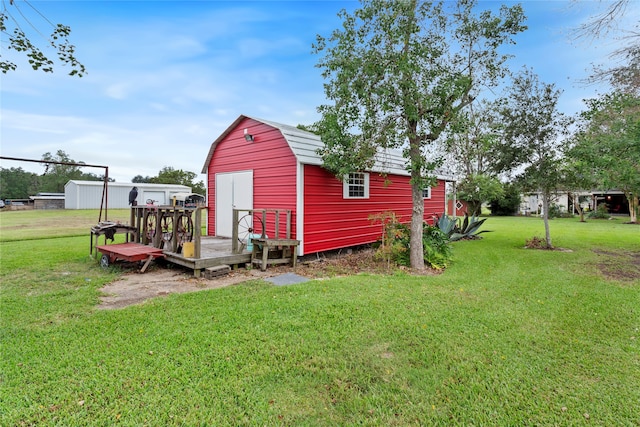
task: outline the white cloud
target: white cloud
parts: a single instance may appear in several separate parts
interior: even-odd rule
[[[118,83],[112,84],[106,87],[105,93],[108,97],[120,100],[126,99],[130,91],[130,83]]]
[[[335,15],[342,5],[331,2],[257,2],[253,3],[195,2],[186,8],[175,2],[112,2],[109,7],[116,11],[106,17],[89,12],[101,2],[81,2],[74,5],[76,22],[62,19],[74,29],[73,39],[90,74],[79,80],[66,76],[64,68],[52,75],[24,69],[2,77],[2,155],[39,159],[44,153],[62,149],[75,160],[109,165],[111,177],[127,182],[135,175],[154,176],[164,165],[199,173],[211,144],[240,113],[293,125],[313,123],[318,117],[315,107],[325,102],[320,73],[310,52],[316,33],[326,34],[340,25]],[[512,63],[532,65],[546,82],[556,82],[567,90],[561,101],[567,111],[579,110],[583,97],[593,92],[591,88],[577,87],[573,79],[584,74],[590,62],[606,56],[604,48],[575,47],[568,44],[559,30],[585,17],[557,10],[550,14],[550,2],[526,2],[525,13],[530,8],[536,25],[545,25],[543,29],[532,27],[511,50],[518,56]]]

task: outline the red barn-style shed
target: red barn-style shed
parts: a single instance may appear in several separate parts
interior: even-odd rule
[[[232,209],[269,209],[292,210],[292,238],[299,240],[298,255],[302,255],[375,242],[381,238],[381,225],[370,220],[370,215],[392,210],[404,222],[410,222],[412,207],[410,176],[404,167],[405,161],[399,153],[384,153],[377,156],[375,166],[369,171],[351,174],[344,182],[322,167],[322,160],[316,151],[323,146],[319,136],[295,127],[241,115],[212,143],[202,171],[207,174],[208,194],[207,193],[208,210],[207,235],[231,237],[232,221]],[[446,211],[445,192],[445,177],[439,177],[437,186],[425,190],[425,220],[432,223],[432,216]]]

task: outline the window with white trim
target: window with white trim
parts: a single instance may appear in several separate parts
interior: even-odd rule
[[[346,176],[343,182],[343,198],[348,199],[355,199],[360,198],[369,199],[369,173],[357,172],[355,173],[351,173]]]
[[[423,198],[426,199],[431,199],[431,187],[427,187],[423,189]]]

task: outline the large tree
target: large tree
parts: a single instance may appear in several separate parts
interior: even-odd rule
[[[552,196],[558,191],[563,182],[563,157],[562,152],[563,138],[567,133],[572,120],[558,110],[558,102],[561,92],[554,85],[542,82],[531,70],[525,69],[514,78],[513,84],[507,92],[507,97],[502,99],[500,111],[502,123],[503,163],[505,168],[510,167],[525,191],[541,193],[546,246],[552,248],[552,243],[549,225],[549,209]]]
[[[482,101],[472,104],[462,112],[463,115],[457,124],[457,132],[451,132],[446,142],[448,163],[452,163],[460,179],[456,186],[457,194],[460,199],[466,201],[470,212],[479,216],[483,202],[501,199],[504,194],[503,186],[498,177],[500,171],[493,160],[498,138],[494,130],[495,116],[495,108],[492,102]]]
[[[69,38],[71,31],[70,27],[62,24],[54,24],[50,21],[29,2],[21,0],[3,0],[0,7],[0,33],[3,38],[0,57],[0,70],[4,73],[17,70],[17,64],[11,59],[6,58],[7,51],[13,51],[25,56],[30,66],[35,70],[40,70],[46,72],[53,72],[55,61],[71,67],[69,75],[81,77],[86,73],[85,66],[79,62],[75,55],[75,46],[70,42]],[[56,56],[52,58],[50,54],[43,52],[44,47],[53,48]],[[42,33],[51,31],[49,38],[45,39]],[[38,43],[37,38],[43,38],[44,42]]]
[[[37,192],[53,192],[60,193],[64,192],[65,185],[70,180],[104,181],[104,175],[100,176],[93,173],[87,172],[82,169],[85,162],[73,160],[64,150],[58,150],[55,155],[48,152],[42,155],[41,162],[44,164],[45,170],[42,176],[38,177]],[[109,181],[114,181],[110,177]]]
[[[576,142],[568,154],[577,162],[580,162],[592,177],[596,178],[599,185],[605,189],[619,189],[624,192],[629,203],[630,222],[638,222],[638,198],[640,194],[640,97],[630,94],[615,92],[587,101],[588,110],[582,114],[583,121],[579,132],[575,138]]]
[[[372,166],[376,152],[386,149],[403,148],[411,177],[413,208],[412,212],[410,262],[413,269],[424,269],[423,242],[423,189],[434,182],[433,172],[437,162],[427,160],[426,151],[443,136],[463,108],[471,103],[484,88],[497,85],[506,72],[507,55],[502,55],[498,50],[501,45],[513,42],[512,36],[526,29],[523,25],[524,15],[520,5],[502,6],[498,12],[480,11],[476,0],[460,0],[453,2],[362,0],[362,7],[351,14],[343,9],[339,15],[343,21],[342,28],[333,31],[328,38],[318,36],[314,51],[322,55],[317,65],[324,71],[326,97],[334,103],[318,107],[322,117],[318,127],[326,147],[322,153],[325,165],[339,177],[351,172],[366,170]]]

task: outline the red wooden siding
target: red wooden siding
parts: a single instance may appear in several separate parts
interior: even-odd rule
[[[411,189],[408,177],[395,175],[385,178],[374,172],[370,173],[369,199],[343,199],[343,183],[327,171],[318,166],[304,165],[304,254],[312,253],[375,242],[381,237],[381,224],[375,224],[369,219],[369,215],[393,210],[401,221],[406,223],[410,222],[412,207]],[[431,189],[431,199],[425,199],[425,220],[432,222],[432,215],[443,213],[445,196],[444,182],[440,181],[438,186]]]
[[[296,203],[296,160],[280,131],[268,125],[247,118],[243,120],[222,140],[218,144],[208,166],[208,235],[215,235],[215,174],[242,171],[253,170],[253,188],[254,196],[253,205],[254,209],[290,209],[295,213]],[[245,127],[254,138],[254,142],[247,142],[244,137]],[[281,236],[284,236],[286,224],[282,215],[280,227]],[[267,226],[267,234],[274,237],[275,233],[273,224]],[[292,219],[292,236],[295,236],[295,214]]]
[[[447,213],[450,215],[454,215],[454,208],[455,210],[455,215],[458,216],[464,216],[464,214],[468,212],[468,206],[466,202],[461,200],[457,200],[455,204],[459,203],[463,206],[459,209],[456,208],[458,207],[454,207],[454,205],[453,200],[448,200],[447,205],[448,206]]]

